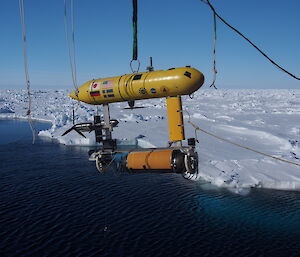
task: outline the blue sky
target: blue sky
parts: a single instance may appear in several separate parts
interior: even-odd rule
[[[210,8],[199,0],[139,0],[139,57],[142,72],[148,64],[149,56],[153,56],[155,70],[190,65],[204,72],[206,89],[212,80],[213,16]],[[108,1],[92,0],[75,0],[75,27],[77,68],[79,85],[93,78],[105,77],[130,73],[129,63],[132,55],[132,28],[131,19],[132,11],[131,0],[112,0]],[[300,76],[300,0],[210,0],[219,14],[248,37],[278,63],[295,75]],[[32,88],[62,88],[73,89],[64,29],[63,0],[25,0],[25,11],[27,30],[29,69]],[[218,76],[216,85],[220,88],[300,88],[300,82],[290,77],[273,66],[245,41],[218,20],[217,61]],[[0,0],[0,89],[25,88],[22,45],[18,0]]]

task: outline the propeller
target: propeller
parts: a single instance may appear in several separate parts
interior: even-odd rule
[[[65,131],[62,135],[63,136],[69,133],[73,130],[77,132],[77,133],[85,138],[87,137],[81,132],[89,132],[89,133],[97,129],[101,129],[105,126],[105,122],[103,121],[99,122],[101,123],[91,123],[93,122],[87,123],[80,123],[76,124],[70,128]],[[119,122],[116,120],[110,120],[110,124],[114,127],[116,127],[117,126]]]
[[[69,133],[73,130],[77,132],[77,133],[85,138],[87,137],[80,131],[87,132],[92,132],[90,131],[94,130],[94,126],[93,123],[78,123],[80,124],[76,124],[64,132],[62,135],[63,136]]]

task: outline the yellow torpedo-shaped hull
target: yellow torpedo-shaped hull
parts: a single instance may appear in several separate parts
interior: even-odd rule
[[[140,100],[145,99],[166,97],[191,94],[200,88],[204,82],[204,77],[202,73],[194,68],[186,67],[174,68],[173,69],[148,72],[144,72],[124,75],[120,76],[93,80],[87,82],[79,88],[78,92],[72,92],[69,96],[75,99],[86,103],[95,105],[118,102]]]

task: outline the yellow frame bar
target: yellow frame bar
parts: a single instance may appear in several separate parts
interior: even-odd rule
[[[169,138],[171,142],[184,140],[185,139],[184,126],[183,120],[182,107],[181,96],[176,96],[174,97],[167,97],[166,100],[168,116],[169,136]]]

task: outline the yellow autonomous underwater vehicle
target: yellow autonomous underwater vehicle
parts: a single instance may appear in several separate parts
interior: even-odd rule
[[[83,102],[96,105],[108,103],[139,100],[153,98],[158,98],[192,94],[194,92],[200,88],[204,81],[204,78],[201,72],[193,68],[187,67],[182,68],[172,68],[168,70],[145,72],[124,75],[115,77],[92,80],[87,82],[78,89],[78,92],[72,92],[70,96],[75,99],[78,99]]]
[[[113,77],[90,80],[69,95],[70,97],[88,104],[97,105],[103,105],[103,119],[98,115],[94,117],[94,123],[84,123],[76,124],[62,135],[64,135],[73,130],[77,131],[80,135],[84,136],[83,132],[88,132],[95,131],[96,142],[102,143],[101,148],[90,152],[90,160],[96,161],[96,166],[101,173],[106,170],[108,166],[117,162],[119,167],[128,172],[142,172],[181,173],[186,177],[196,173],[198,169],[198,156],[195,150],[195,138],[188,138],[188,145],[184,146],[182,142],[185,138],[182,108],[181,95],[190,95],[200,88],[204,82],[204,77],[202,73],[196,69],[188,66],[179,68],[173,68],[166,70],[153,71],[151,68],[146,72],[142,72]],[[134,109],[134,101],[162,97],[166,98],[168,118],[169,134],[169,139],[168,146],[164,148],[148,148],[126,149],[119,149],[116,143],[116,140],[112,138],[113,127],[118,126],[118,120],[110,120],[109,104],[117,102],[122,102],[127,101],[130,107]]]

